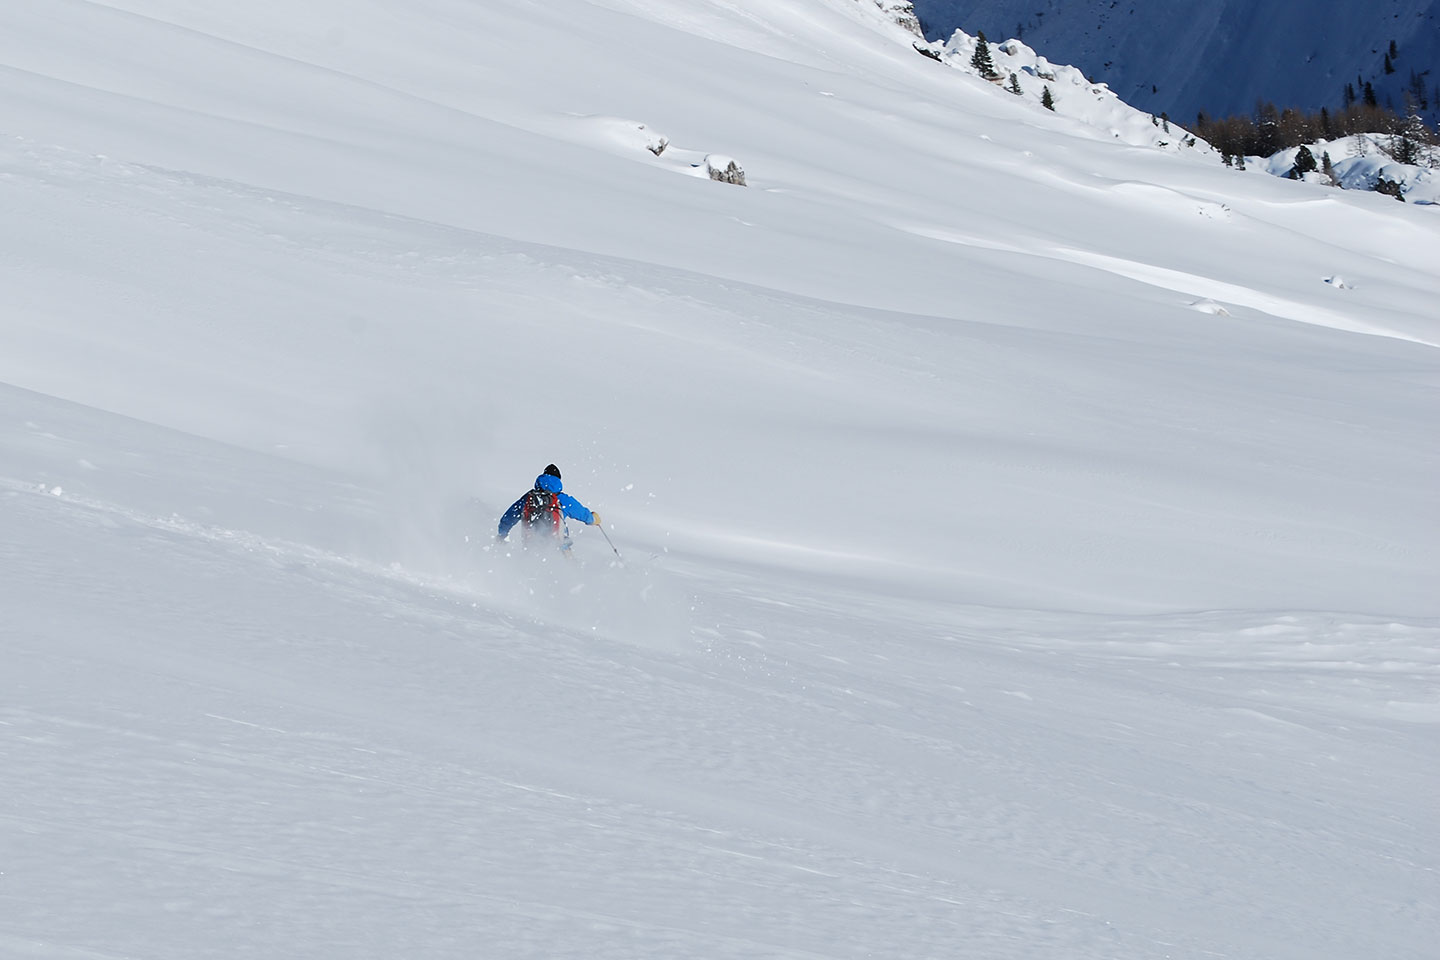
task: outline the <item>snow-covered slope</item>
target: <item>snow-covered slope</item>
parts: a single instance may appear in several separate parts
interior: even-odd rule
[[[0,955],[77,957],[1295,957],[1426,957],[1440,931],[1435,584],[1440,225],[1434,209],[1230,171],[1189,153],[1136,145],[919,55],[889,6],[843,0],[365,0],[203,6],[172,0],[0,5],[0,654]],[[491,543],[496,517],[553,460],[571,492],[602,514],[624,566],[595,529],[575,530],[577,562]],[[706,157],[743,166],[747,187],[709,180]]]
[[[935,42],[917,47],[948,66],[994,82],[1007,92],[1064,117],[1077,120],[1125,144],[1213,158],[1217,163],[1222,158],[1205,143],[1168,120],[1140,111],[1121,100],[1107,85],[1093,83],[1075,66],[1055,64],[1015,38],[999,44],[986,40],[990,66],[989,73],[976,66],[975,57],[980,43],[979,38],[956,29],[943,44]]]
[[[1320,169],[1308,173],[1306,178],[1311,181],[1353,190],[1374,190],[1381,179],[1395,185],[1406,202],[1440,205],[1440,177],[1430,166],[1396,163],[1389,154],[1395,150],[1390,137],[1371,135],[1358,135],[1330,141],[1320,141],[1305,146]],[[1296,173],[1297,161],[1301,148],[1296,146],[1264,159],[1260,169],[1274,176],[1289,177]],[[1332,172],[1327,176],[1322,168],[1325,157],[1332,163]]]
[[[1440,5],[1434,0],[1378,0],[1372,3],[1316,3],[1305,0],[1199,0],[1185,4],[1136,2],[1086,3],[1047,0],[916,0],[915,8],[928,36],[944,38],[957,29],[984,30],[993,42],[1017,36],[1055,61],[1074,64],[1136,106],[1190,124],[1201,109],[1215,116],[1251,112],[1258,99],[1303,110],[1339,107],[1346,83],[1371,81],[1380,99],[1402,112],[1412,73],[1419,76],[1430,103],[1430,122],[1440,116],[1440,94],[1431,95],[1440,81]],[[1388,74],[1384,65],[1393,40],[1397,53]]]

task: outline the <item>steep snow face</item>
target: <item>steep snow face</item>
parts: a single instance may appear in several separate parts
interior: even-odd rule
[[[0,901],[0,955],[79,958],[842,958],[1428,958],[1440,936],[1437,704],[1440,222],[1434,208],[1226,170],[1087,83],[1057,89],[1059,113],[1037,103],[1042,58],[1010,46],[1023,97],[921,55],[891,6],[859,0],[330,0],[197,4],[186,0],[0,3]],[[493,538],[499,514],[549,461],[607,528],[574,528],[574,556]],[[734,162],[746,185],[710,179]]]
[[[1080,3],[1055,0],[916,0],[915,7],[928,36],[942,39],[956,29],[984,30],[993,42],[1017,35],[1055,61],[1077,64],[1094,80],[1108,83],[1124,101],[1190,124],[1200,109],[1215,115],[1250,112],[1259,98],[1286,107],[1314,110],[1339,105],[1346,82],[1371,80],[1381,100],[1401,110],[1412,73],[1421,76],[1432,123],[1440,114],[1440,96],[1433,91],[1440,82],[1440,4],[1433,0],[1378,0],[1372,3],[1315,4],[1304,0],[1201,0],[1184,4],[1135,2]],[[1398,53],[1388,74],[1383,67],[1392,40]]]

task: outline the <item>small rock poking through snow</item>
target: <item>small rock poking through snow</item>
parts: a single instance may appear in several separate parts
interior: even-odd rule
[[[734,159],[726,156],[713,154],[705,156],[704,165],[710,179],[718,181],[742,186],[746,185],[745,175],[743,170]]]
[[[1217,316],[1230,316],[1229,311],[1225,307],[1213,300],[1209,299],[1202,299],[1189,304],[1190,308],[1196,311]]]

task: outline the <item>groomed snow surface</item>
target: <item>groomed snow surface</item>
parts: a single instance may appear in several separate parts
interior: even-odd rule
[[[0,945],[3,958],[1026,958],[1430,958],[1440,937],[1440,515],[1440,289],[1438,208],[1225,170],[1209,155],[1132,142],[920,56],[881,7],[851,0],[345,0],[199,5],[173,0],[0,4]],[[552,460],[613,538],[575,528],[575,558],[492,538],[497,516]],[[708,180],[705,158],[735,160],[748,186]]]

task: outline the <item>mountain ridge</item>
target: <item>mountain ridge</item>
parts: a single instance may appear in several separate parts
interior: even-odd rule
[[[1433,125],[1440,115],[1440,4],[1432,0],[1381,0],[1377,4],[1311,3],[1300,0],[1203,0],[1178,6],[1121,0],[1101,5],[1053,0],[916,0],[915,9],[928,37],[943,39],[954,29],[985,30],[993,41],[1016,35],[1055,60],[1075,64],[1135,106],[1189,125],[1201,109],[1214,116],[1250,112],[1259,100],[1310,111],[1340,106],[1346,83],[1372,81],[1383,104],[1388,101],[1398,113],[1406,110],[1404,94],[1412,70],[1419,74],[1430,107],[1423,113]],[[1391,40],[1399,52],[1388,75],[1384,69]]]

